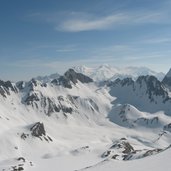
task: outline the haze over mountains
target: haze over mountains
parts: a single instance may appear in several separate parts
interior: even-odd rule
[[[160,72],[158,72],[158,73],[146,67],[123,67],[121,68],[117,67],[113,67],[107,64],[105,64],[98,67],[92,68],[91,68],[84,66],[77,66],[72,68],[77,72],[84,74],[90,77],[95,81],[104,81],[109,79],[114,80],[118,78],[122,78],[121,79],[125,78],[130,77],[137,80],[138,76],[145,75],[153,75],[159,79],[160,80],[162,80],[164,77],[164,73]]]
[[[83,65],[77,66],[72,67],[76,72],[81,73],[88,76],[93,79],[93,80],[98,82],[100,81],[113,80],[113,81],[118,78],[122,79],[127,77],[131,78],[135,80],[136,79],[140,76],[144,75],[144,76],[148,75],[152,75],[159,79],[160,81],[164,78],[165,74],[161,72],[157,72],[150,69],[146,67],[117,67],[111,66],[107,64],[104,64],[97,67],[92,67],[94,68],[88,67]],[[45,83],[53,80],[54,79],[59,77],[61,75],[57,73],[55,73],[48,76],[41,76],[35,77],[35,79],[41,81],[45,82]]]
[[[110,171],[115,169],[121,171],[131,167],[131,171],[144,169],[149,170],[153,168],[160,170],[169,170],[171,165],[169,161],[170,156],[171,136],[171,81],[170,70],[165,76],[161,73],[157,73],[146,68],[142,68],[130,67],[122,69],[111,67],[108,65],[104,65],[97,68],[75,67],[66,71],[64,75],[54,74],[50,76],[38,77],[26,82],[22,81],[16,83],[0,81],[0,123],[1,127],[0,134],[0,169],[5,171],[10,170],[50,170],[55,171],[59,169],[63,171],[86,170],[106,170]],[[160,161],[161,165],[154,163]]]

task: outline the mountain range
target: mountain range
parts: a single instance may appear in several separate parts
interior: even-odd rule
[[[98,67],[92,68],[91,68],[84,66],[76,66],[72,68],[76,71],[76,72],[81,73],[90,77],[95,81],[104,81],[109,79],[114,80],[118,78],[122,78],[121,79],[129,77],[135,80],[136,79],[140,76],[144,75],[144,76],[148,75],[152,75],[156,77],[161,81],[164,78],[165,74],[161,72],[156,72],[146,67],[125,67],[120,68],[118,67],[114,67],[107,64],[104,64]]]
[[[11,170],[50,170],[54,171],[59,170],[65,171],[98,170],[125,170],[130,167],[132,171],[142,170],[161,169],[169,170],[171,166],[169,160],[170,156],[171,138],[171,70],[165,76],[161,73],[157,73],[146,68],[140,68],[132,67],[121,69],[103,65],[98,68],[74,67],[66,71],[64,75],[54,74],[50,76],[40,77],[34,78],[28,81],[21,81],[14,83],[7,81],[0,81],[0,123],[1,127],[0,132],[0,169],[4,171]]]

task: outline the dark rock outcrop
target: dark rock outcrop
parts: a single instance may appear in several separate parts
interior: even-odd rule
[[[165,150],[166,149],[140,149],[135,150],[134,148],[126,138],[122,138],[116,142],[104,153],[102,155],[103,158],[109,158],[117,160],[123,160],[125,161],[130,160],[143,158],[148,156],[156,154]]]
[[[111,146],[109,150],[108,150],[104,153],[102,155],[103,158],[110,157],[113,159],[117,159],[117,158],[120,154],[120,158],[121,156],[122,160],[126,160],[127,157],[129,156],[129,157],[133,155],[131,154],[135,152],[135,151],[133,147],[127,140],[128,139],[123,138],[121,139],[118,141],[117,141]]]
[[[50,82],[55,85],[60,85],[66,88],[67,88],[71,89],[72,87],[71,82],[70,84],[70,80],[69,80],[65,77],[64,76],[60,76],[59,79],[55,79],[51,81],[53,82]]]
[[[135,82],[131,79],[133,78],[125,78],[121,80],[122,79],[118,78],[114,81],[106,81],[106,85],[110,87],[113,86],[120,85],[121,87],[125,86],[129,86],[132,85],[133,87],[134,83]]]
[[[171,132],[171,123],[170,123],[166,125],[165,125],[163,129],[165,131]]]
[[[73,69],[70,69],[66,72],[65,72],[64,76],[61,76],[57,79],[52,80],[51,83],[55,85],[61,85],[65,87],[66,88],[67,88],[71,89],[72,87],[71,81],[74,85],[75,84],[79,81],[78,80],[83,83],[88,83],[93,82],[93,80],[87,76],[84,75],[80,73],[76,73]]]
[[[162,81],[163,84],[167,87],[171,89],[171,68],[168,73],[167,73]]]
[[[138,77],[138,78],[136,82],[137,83],[141,86],[139,87],[142,87],[144,83],[146,86],[146,94],[148,94],[150,99],[153,100],[154,100],[152,96],[163,96],[161,97],[166,98],[168,97],[168,93],[164,90],[164,86],[163,85],[156,77],[152,76],[142,76]]]
[[[27,160],[23,157],[20,157],[16,159],[19,161],[25,162]]]
[[[122,153],[127,154],[128,154],[134,151],[134,149],[126,139],[122,139],[118,142],[117,142],[113,145],[112,145],[110,149],[116,149],[114,148],[119,149],[123,149],[122,152]]]
[[[45,102],[45,106],[43,106],[45,109],[46,105],[48,105],[47,115],[50,116],[52,112],[53,113],[56,112],[60,112],[60,108],[49,98],[47,98],[47,104]]]
[[[30,128],[31,134],[31,135],[36,137],[40,137],[44,135],[45,137],[46,133],[45,131],[44,124],[42,123],[38,122],[36,123]]]
[[[30,93],[25,100],[25,103],[28,105],[33,104],[34,101],[40,101],[40,100],[37,95],[36,93]]]
[[[144,157],[150,156],[158,153],[164,150],[160,149],[152,149],[154,150],[149,150],[144,153],[143,156]]]
[[[15,86],[9,81],[3,82],[5,81],[0,80],[0,93],[3,97],[7,97],[5,96],[10,95],[10,91],[13,91],[15,93],[19,92],[18,91],[16,87],[17,86]]]
[[[16,85],[19,90],[23,90],[25,86],[25,82],[24,81],[20,81],[16,83]]]
[[[83,83],[88,83],[93,82],[93,80],[87,76],[84,75],[80,73],[75,72],[73,69],[69,69],[64,75],[67,79],[71,81],[75,84],[77,83],[77,79],[78,80]]]
[[[107,86],[111,87],[111,91],[110,92],[113,96],[117,96],[119,98],[116,100],[122,100],[122,103],[130,103],[134,105],[139,108],[139,107],[142,108],[142,106],[140,105],[130,97],[132,95],[141,100],[139,101],[143,100],[142,101],[143,104],[144,102],[143,99],[150,99],[144,103],[152,103],[154,104],[152,105],[157,105],[157,104],[162,102],[164,107],[165,103],[171,103],[171,98],[170,98],[167,90],[166,89],[165,85],[154,76],[150,76],[148,75],[146,76],[139,76],[136,81],[132,80],[131,78],[127,78],[122,80],[118,79],[113,82],[111,81],[106,83]],[[130,99],[127,101],[125,101],[126,97],[125,99],[121,93],[120,92],[122,91],[129,94],[129,95],[127,99]],[[156,110],[152,110],[151,108],[150,112],[154,112]],[[167,108],[167,112],[169,111]],[[141,99],[142,96],[143,98]]]

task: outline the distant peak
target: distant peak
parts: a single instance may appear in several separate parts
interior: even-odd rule
[[[93,80],[87,76],[83,75],[85,74],[75,72],[75,70],[71,68],[72,69],[67,70],[64,75],[64,76],[75,84],[77,83],[77,79],[78,80],[83,83],[86,83],[93,82]]]
[[[171,68],[165,76],[162,82],[167,88],[168,86],[170,90],[171,84]]]
[[[55,73],[50,75],[44,76],[38,76],[35,78],[34,79],[44,83],[50,82],[55,79],[57,79],[61,76],[57,73]]]
[[[103,64],[98,67],[100,68],[110,68],[112,67],[108,64]]]
[[[167,72],[166,77],[171,77],[171,67],[170,70]]]
[[[143,82],[141,81],[149,82],[154,81],[158,81],[158,80],[155,76],[149,75],[145,75],[147,76],[140,76],[137,78],[137,82]]]

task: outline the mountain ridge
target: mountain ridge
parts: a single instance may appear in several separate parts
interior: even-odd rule
[[[134,79],[134,80],[137,79],[138,76],[143,75],[153,75],[157,77],[160,81],[163,79],[165,74],[161,72],[158,73],[146,67],[122,67],[124,68],[114,67],[107,64],[105,64],[98,67],[90,68],[89,68],[85,66],[77,66],[72,68],[77,72],[83,73],[84,74],[90,77],[96,81],[105,81],[111,79],[109,80],[114,80],[118,78],[123,78],[130,77]]]
[[[69,167],[65,163],[60,169],[67,171],[79,170],[80,168],[84,168],[104,160],[134,160],[157,154],[169,148],[171,141],[171,131],[170,127],[171,123],[171,100],[169,92],[165,85],[154,76],[140,76],[135,80],[131,78],[117,79],[114,81],[110,80],[104,81],[102,85],[96,82],[91,78],[81,73],[78,73],[72,69],[68,69],[62,76],[48,81],[32,79],[27,82],[22,81],[15,83],[0,81],[0,122],[1,126],[0,135],[0,151],[3,151],[0,155],[2,165],[0,168],[8,170],[15,165],[17,168],[20,163],[24,170],[41,170],[47,169],[45,158],[47,162],[53,162],[53,166],[49,165],[52,170],[56,170],[57,164],[55,163],[63,159],[71,161],[75,160],[80,161],[80,165],[75,164]],[[18,161],[17,158],[24,158],[25,164]],[[85,157],[92,160],[87,159],[85,164]],[[3,161],[7,161],[5,165]]]

